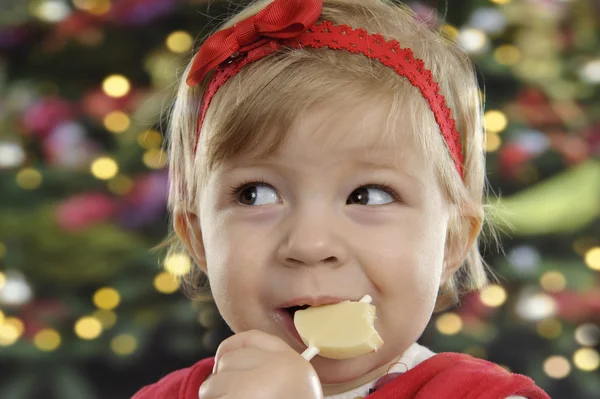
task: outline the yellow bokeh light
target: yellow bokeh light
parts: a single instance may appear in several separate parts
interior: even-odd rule
[[[107,157],[100,157],[93,162],[91,166],[91,173],[97,178],[103,180],[107,180],[111,179],[117,175],[119,170],[118,165],[114,159]]]
[[[493,2],[491,3],[502,5],[507,4],[511,2],[511,0],[490,0],[490,2]]]
[[[167,156],[165,152],[160,149],[150,149],[144,153],[143,157],[143,161],[146,166],[151,169],[160,169],[165,167],[167,163]]]
[[[6,317],[3,323],[0,323],[0,346],[10,346],[17,342],[20,337],[23,333],[24,329],[24,324],[20,319],[13,317]]]
[[[41,184],[42,180],[42,176],[40,172],[35,169],[31,168],[25,168],[20,171],[16,174],[16,179],[18,186],[24,189],[29,190],[33,190],[38,188]]]
[[[170,273],[175,276],[183,276],[187,274],[190,270],[192,265],[191,260],[189,256],[182,253],[175,253],[177,254],[172,254],[167,257],[164,262],[165,269]]]
[[[157,275],[154,280],[154,286],[157,291],[164,294],[171,294],[175,292],[179,289],[179,282],[174,276],[167,272],[162,272]]]
[[[482,302],[487,306],[492,307],[497,307],[502,306],[505,302],[507,298],[506,292],[504,288],[496,284],[492,284],[482,289],[480,293],[480,297]]]
[[[130,127],[131,123],[129,116],[125,113],[121,111],[114,111],[107,114],[104,118],[103,122],[105,129],[113,133],[122,133],[126,131]]]
[[[571,370],[571,366],[569,362],[565,357],[561,356],[550,356],[544,363],[543,368],[546,374],[552,378],[556,379],[560,379],[565,378],[569,374]]]
[[[6,281],[6,277],[4,273],[0,272],[0,289],[5,285]]]
[[[135,337],[131,335],[127,334],[122,334],[115,337],[111,340],[111,349],[117,354],[123,356],[129,355],[135,351],[138,345]]]
[[[162,144],[163,140],[162,134],[160,132],[151,129],[138,134],[137,139],[138,144],[143,148],[148,149],[160,148]]]
[[[105,287],[96,291],[93,297],[93,301],[96,306],[100,309],[107,310],[112,310],[116,308],[120,303],[121,299],[119,292],[113,288],[109,287]]]
[[[558,320],[551,318],[545,319],[537,322],[536,327],[538,334],[542,337],[548,339],[555,339],[561,336],[563,330],[562,325]]]
[[[490,152],[494,152],[498,150],[501,146],[502,145],[502,141],[499,135],[495,133],[490,133],[489,131],[486,135],[485,151]]]
[[[184,31],[175,31],[168,36],[166,40],[166,45],[169,50],[175,53],[183,53],[187,52],[191,50],[193,44],[193,40],[192,36],[188,33]]]
[[[81,317],[75,324],[74,330],[77,336],[83,339],[87,340],[91,340],[97,338],[102,332],[102,325],[100,321],[96,318],[92,317]]]
[[[92,314],[93,317],[99,320],[102,326],[103,330],[107,330],[111,328],[115,325],[117,320],[117,316],[115,312],[110,310],[99,309]]]
[[[4,323],[5,317],[4,312],[3,314],[2,310],[0,310],[0,325]]]
[[[442,334],[447,335],[454,335],[458,333],[462,330],[463,326],[462,320],[458,314],[452,312],[448,312],[439,317],[436,321],[436,327],[438,331]]]
[[[86,11],[92,14],[99,15],[103,15],[109,12],[111,8],[111,4],[110,0],[72,0],[75,7],[81,10]]]
[[[595,270],[600,271],[600,247],[597,246],[590,249],[585,253],[585,262],[590,269]]]
[[[540,284],[545,291],[550,292],[560,292],[564,290],[566,286],[566,280],[565,276],[561,273],[557,271],[548,271],[541,276],[540,280]]]
[[[61,336],[56,330],[52,329],[43,329],[37,333],[34,337],[34,343],[37,348],[43,351],[48,351],[48,352],[56,350],[60,346],[61,342]]]
[[[487,132],[495,133],[499,133],[504,130],[507,126],[508,122],[506,115],[502,112],[498,110],[489,110],[484,114],[485,126]]]
[[[584,371],[590,372],[595,370],[599,368],[600,364],[600,357],[597,351],[591,348],[581,348],[575,352],[573,357],[573,361],[576,367]]]
[[[0,243],[0,259],[1,259],[6,255],[7,249],[5,245],[1,242]]]
[[[103,90],[108,96],[116,98],[122,97],[129,93],[131,86],[129,80],[125,77],[121,75],[111,75],[106,78],[103,82],[102,87]]]
[[[502,45],[495,49],[494,53],[494,57],[499,64],[510,66],[516,64],[520,61],[521,57],[521,53],[519,49],[514,45],[506,44],[507,45]]]
[[[13,326],[16,330],[18,334],[19,338],[23,333],[25,327],[23,322],[18,318],[14,317],[8,317],[4,319],[4,324]]]
[[[441,27],[441,33],[446,37],[451,40],[455,41],[459,34],[459,30],[454,26],[450,24],[443,24]]]
[[[107,186],[110,191],[115,194],[120,195],[125,195],[130,192],[133,186],[133,182],[129,177],[122,175],[118,175],[108,181]]]
[[[0,324],[0,346],[10,346],[16,343],[20,335],[16,327],[12,325],[4,323],[6,324]]]

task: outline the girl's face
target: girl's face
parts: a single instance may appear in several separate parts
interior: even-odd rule
[[[267,159],[243,157],[228,161],[210,174],[200,205],[201,243],[195,243],[197,258],[204,258],[213,296],[222,316],[234,332],[257,329],[279,336],[300,353],[304,348],[293,330],[292,316],[283,308],[295,303],[330,303],[345,299],[359,300],[365,294],[370,294],[377,311],[376,327],[385,344],[378,352],[349,360],[330,360],[318,356],[311,361],[328,393],[336,392],[336,384],[357,382],[363,376],[400,356],[421,335],[431,316],[444,270],[445,246],[449,209],[435,176],[433,156],[422,153],[401,125],[393,138],[381,134],[387,117],[385,107],[372,106],[368,109],[364,104],[360,107],[313,107],[293,125],[279,152]]]

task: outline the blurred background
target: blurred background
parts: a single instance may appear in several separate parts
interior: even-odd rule
[[[70,399],[127,398],[144,385],[211,354],[230,333],[211,304],[189,301],[178,290],[177,276],[185,274],[192,265],[183,253],[162,261],[160,252],[149,251],[167,235],[165,155],[161,149],[175,80],[200,40],[240,3],[196,0],[0,0],[0,399]],[[435,351],[460,351],[497,362],[513,371],[529,375],[554,398],[592,399],[600,397],[599,359],[600,325],[600,32],[600,3],[592,0],[479,0],[451,1],[424,0],[408,2],[425,21],[462,46],[476,61],[486,103],[488,177],[495,194],[500,194],[502,253],[494,244],[481,247],[501,282],[465,298],[458,308],[436,315],[420,341]]]

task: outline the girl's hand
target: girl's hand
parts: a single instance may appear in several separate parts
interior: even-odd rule
[[[199,393],[199,399],[278,399],[282,398],[297,399],[322,399],[323,395],[319,379],[317,374],[310,363],[303,358],[286,343],[278,337],[256,330],[252,330],[237,334],[223,341],[216,352],[214,373],[200,386]]]

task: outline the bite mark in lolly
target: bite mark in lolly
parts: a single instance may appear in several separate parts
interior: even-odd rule
[[[370,303],[372,299],[368,294],[359,301],[345,301],[333,304],[312,307],[296,311],[294,315],[294,323],[299,334],[308,349],[301,354],[305,359],[310,360],[317,354],[330,359],[347,359],[357,357],[376,351],[383,345],[383,341],[374,327],[376,311],[375,306]]]

